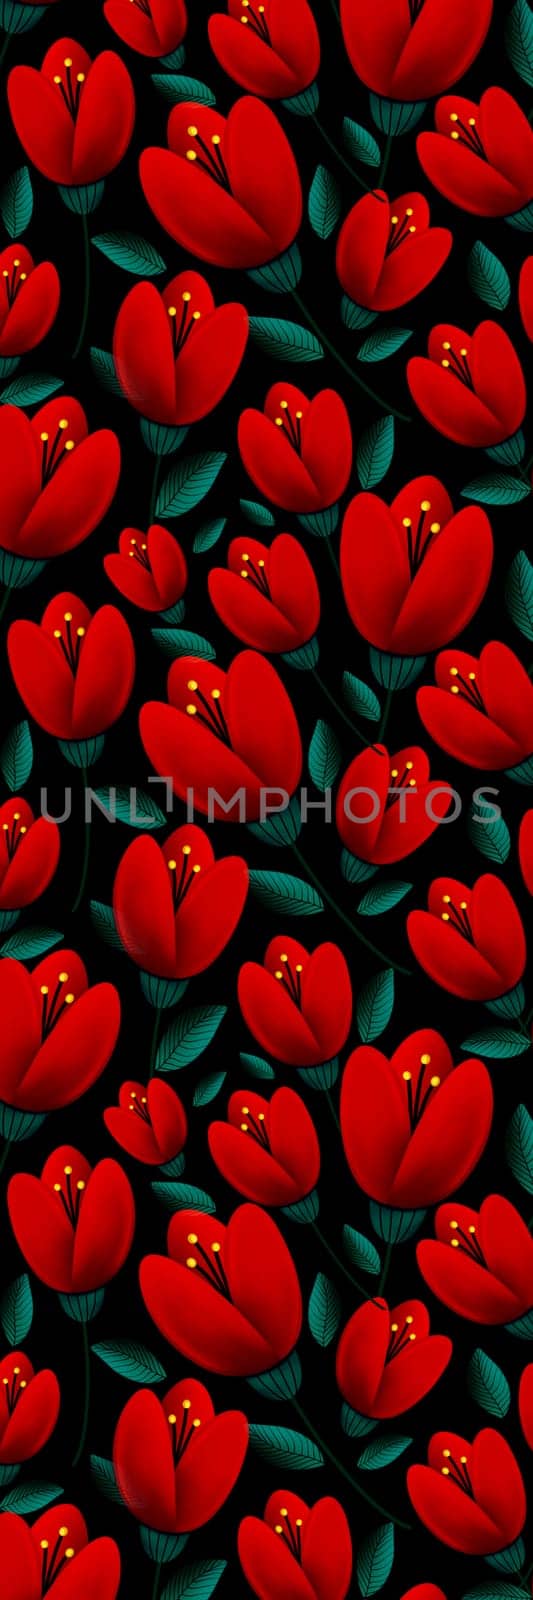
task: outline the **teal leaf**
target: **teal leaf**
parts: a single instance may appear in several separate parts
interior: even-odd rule
[[[240,1052],[240,1058],[241,1064],[250,1074],[253,1077],[261,1079],[275,1079],[275,1074],[274,1069],[264,1058],[244,1052]]]
[[[58,931],[44,927],[36,926],[16,930],[6,939],[0,947],[0,956],[26,961],[45,954],[63,939],[64,935]]]
[[[364,127],[348,117],[344,117],[342,127],[343,136],[346,147],[352,156],[366,165],[373,167],[379,167],[381,159],[381,154],[379,146],[373,135]]]
[[[509,1410],[511,1395],[509,1384],[501,1368],[481,1349],[477,1348],[470,1359],[467,1370],[467,1387],[472,1399],[484,1410],[492,1416],[503,1418]]]
[[[90,1474],[92,1482],[97,1491],[114,1503],[123,1504],[122,1498],[117,1484],[112,1461],[97,1455],[90,1455]]]
[[[179,517],[192,509],[206,496],[219,474],[227,458],[225,452],[204,452],[200,454],[182,459],[172,470],[161,487],[157,498],[156,509],[156,517]]]
[[[92,1352],[107,1366],[114,1372],[133,1382],[146,1385],[159,1382],[166,1378],[166,1371],[156,1356],[141,1343],[131,1340],[123,1341],[102,1341],[91,1346]]]
[[[382,1034],[390,1021],[394,1004],[394,969],[388,968],[376,974],[365,983],[358,996],[356,1006],[356,1016],[358,1032],[363,1043],[370,1043]]]
[[[357,1577],[360,1592],[363,1597],[373,1596],[382,1589],[390,1574],[394,1558],[394,1527],[391,1522],[379,1526],[364,1538],[359,1548],[356,1565]]]
[[[350,1262],[356,1269],[365,1271],[375,1276],[381,1272],[381,1262],[379,1254],[373,1242],[368,1239],[357,1230],[346,1224],[343,1228],[342,1237],[344,1250]]]
[[[476,241],[473,246],[467,259],[467,276],[470,287],[477,296],[492,308],[504,311],[509,301],[511,292],[510,279],[506,269],[497,256],[480,241]]]
[[[227,1076],[226,1071],[218,1071],[207,1076],[198,1083],[194,1091],[192,1104],[196,1108],[201,1107],[210,1103],[215,1099],[223,1085]]]
[[[403,881],[382,880],[369,888],[362,897],[358,904],[357,909],[358,914],[368,916],[380,915],[398,905],[414,886],[410,883]]]
[[[267,909],[276,914],[288,916],[313,915],[324,910],[323,900],[317,890],[305,881],[295,876],[275,871],[251,869],[249,873],[250,889],[260,903]]]
[[[503,864],[509,856],[511,845],[511,839],[509,829],[503,816],[489,819],[492,808],[485,805],[477,800],[469,812],[467,823],[467,830],[469,839],[476,849],[487,859],[498,864]],[[484,814],[487,820],[483,820]]]
[[[22,407],[28,407],[40,404],[63,387],[64,379],[48,374],[39,373],[31,374],[27,373],[16,377],[2,390],[0,398],[2,404],[10,404]]]
[[[507,18],[505,33],[505,42],[508,55],[512,65],[517,73],[529,87],[533,87],[533,12],[526,0],[517,0]]]
[[[240,499],[240,508],[244,516],[253,524],[269,527],[275,526],[275,519],[269,508],[259,503],[244,499]]]
[[[25,1516],[33,1512],[43,1509],[64,1493],[63,1487],[40,1481],[32,1481],[14,1485],[0,1502],[0,1511],[10,1511],[18,1515]]]
[[[316,1276],[309,1300],[308,1311],[308,1321],[310,1330],[314,1339],[322,1348],[326,1348],[333,1340],[338,1329],[341,1317],[341,1301],[336,1287],[327,1276],[320,1272]]]
[[[358,1459],[356,1465],[361,1470],[378,1470],[396,1461],[413,1442],[412,1437],[399,1435],[382,1435],[381,1437],[373,1440],[365,1447]]]
[[[205,552],[214,547],[223,533],[227,523],[227,518],[223,517],[208,522],[202,525],[195,535],[193,542],[193,552],[196,554]]]
[[[412,329],[378,328],[368,335],[357,352],[357,360],[366,363],[376,363],[389,358],[400,350],[405,343],[412,337]]]
[[[227,1567],[226,1561],[210,1559],[179,1568],[173,1575],[163,1591],[161,1600],[209,1600]]]
[[[336,179],[324,165],[318,165],[315,171],[308,197],[308,215],[311,226],[315,234],[322,240],[328,239],[338,223],[341,209],[341,195],[339,186]]]
[[[524,551],[520,549],[514,557],[508,572],[505,587],[505,604],[514,623],[528,640],[533,641],[533,565]]]
[[[118,787],[109,789],[95,789],[93,792],[98,801],[105,806],[111,819],[116,819],[141,830],[153,830],[165,825],[167,818],[151,795],[136,788]]]
[[[249,321],[250,335],[252,339],[265,354],[288,363],[310,362],[322,358],[324,354],[323,348],[316,336],[306,327],[280,318],[258,317],[250,316]]]
[[[30,728],[27,721],[22,721],[15,725],[7,736],[0,751],[0,767],[5,781],[10,791],[14,794],[21,789],[29,779],[33,763],[33,746]]]
[[[533,1194],[533,1119],[525,1105],[519,1104],[513,1113],[506,1132],[505,1151],[507,1162],[516,1180],[527,1193]]]
[[[11,239],[18,239],[28,227],[32,217],[33,209],[33,193],[29,167],[23,166],[10,175],[0,193],[0,211],[5,228]]]
[[[0,1302],[0,1321],[6,1340],[11,1347],[19,1346],[27,1336],[30,1330],[33,1318],[33,1299],[30,1281],[27,1275],[23,1274],[15,1279],[3,1292]]]
[[[192,101],[205,106],[214,106],[216,102],[214,93],[202,82],[193,78],[172,73],[152,74],[152,82],[154,86],[166,99],[174,104],[184,101]]]
[[[152,630],[152,636],[156,644],[169,656],[174,659],[184,655],[194,655],[206,660],[215,660],[215,650],[208,640],[193,632],[176,628],[158,628]]]
[[[334,782],[340,768],[342,757],[341,748],[336,735],[325,720],[319,719],[316,724],[309,747],[308,760],[309,771],[312,781],[317,788],[323,792],[330,788]]]
[[[185,1209],[192,1209],[199,1210],[208,1214],[215,1214],[216,1206],[210,1195],[198,1187],[178,1182],[162,1182],[158,1181],[151,1184],[154,1195],[173,1213]]]
[[[166,263],[150,241],[135,233],[127,231],[113,231],[92,236],[92,245],[114,264],[134,275],[145,278],[156,276],[166,271]]]
[[[184,1011],[178,1016],[160,1042],[157,1054],[155,1071],[165,1073],[180,1069],[188,1065],[206,1050],[216,1033],[226,1013],[227,1007],[223,1006],[204,1005]]]
[[[522,501],[530,495],[531,488],[528,482],[511,474],[503,472],[496,472],[473,480],[460,491],[462,497],[479,503],[500,506],[516,504]]]
[[[365,429],[360,437],[356,455],[356,465],[361,487],[366,490],[373,488],[384,478],[392,462],[395,438],[393,417],[389,415],[378,420]]]
[[[461,1048],[470,1054],[477,1055],[491,1059],[504,1059],[520,1056],[532,1047],[529,1037],[516,1030],[500,1027],[496,1027],[472,1034],[461,1044]]]
[[[108,392],[121,397],[123,393],[117,376],[113,357],[111,353],[97,347],[90,347],[90,363],[93,374],[98,383]]]
[[[524,1600],[524,1589],[503,1580],[494,1579],[486,1583],[482,1584],[467,1592],[462,1600]]]
[[[324,1458],[316,1443],[300,1433],[275,1425],[249,1424],[250,1444],[260,1457],[274,1467],[287,1470],[308,1470],[324,1465]]]
[[[354,713],[374,722],[379,720],[381,713],[380,703],[373,689],[360,679],[349,672],[344,671],[342,681],[343,693],[347,704]]]
[[[121,949],[122,945],[116,926],[112,907],[104,903],[92,900],[89,905],[90,920],[95,931],[105,944],[112,948]]]

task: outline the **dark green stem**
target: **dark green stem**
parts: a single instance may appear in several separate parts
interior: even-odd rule
[[[82,864],[80,881],[78,891],[72,906],[72,914],[78,910],[84,895],[87,882],[90,853],[90,834],[91,824],[86,814],[84,820],[84,839]],[[82,770],[83,784],[83,796],[84,812],[86,809],[86,795],[88,784],[88,775],[87,771],[84,767]]]
[[[376,188],[382,189],[387,172],[392,148],[392,136],[388,133],[386,140],[376,185]]]
[[[84,1402],[80,1437],[77,1449],[72,1462],[73,1467],[77,1467],[85,1447],[89,1419],[90,1401],[90,1351],[87,1325],[84,1321],[81,1325],[83,1344],[84,1366]]]
[[[155,1015],[151,1046],[149,1070],[149,1079],[154,1074],[157,1051],[162,1015],[162,1009],[158,1007]]]
[[[365,192],[369,192],[370,188],[366,183],[354,169],[351,164],[329,135],[327,131],[315,113],[312,113],[312,119],[324,140],[340,163]]]
[[[383,1294],[389,1270],[392,1254],[392,1244],[389,1242],[386,1247],[378,1289],[378,1296],[382,1296]]]
[[[318,672],[316,668],[312,668],[312,674],[325,696],[345,723],[355,735],[358,740],[366,747],[368,742],[353,722],[349,716],[339,704]]]
[[[382,743],[387,726],[393,698],[393,690],[387,689],[377,735],[377,743]]]
[[[324,1441],[307,1415],[297,1398],[292,1398],[292,1405],[324,1454],[331,1463],[361,1498],[388,1521],[405,1530],[410,1530],[411,1525],[399,1518],[373,1498],[354,1478],[344,1465]]]
[[[362,1286],[342,1260],[336,1253],[322,1232],[317,1222],[313,1221],[312,1226],[317,1237],[326,1251],[337,1267],[357,1290],[364,1300],[369,1300],[368,1291]]]
[[[325,1089],[325,1096],[333,1119],[339,1132],[341,1131],[341,1126],[340,1121],[330,1089]]]
[[[0,66],[2,65],[8,50],[11,38],[10,34],[6,32],[4,40],[0,49]]]
[[[340,579],[340,568],[330,537],[326,537],[325,542],[329,557],[336,573],[337,577]]]
[[[11,1146],[11,1140],[6,1140],[0,1156],[0,1175],[2,1174],[7,1161],[7,1160]]]
[[[152,525],[154,517],[162,460],[161,456],[156,456],[152,482],[149,512],[149,526]]]
[[[411,977],[411,971],[388,956],[364,935],[332,897],[294,842],[291,847],[302,867],[314,883],[320,894],[343,923],[365,947],[381,961],[403,975]]]
[[[11,592],[11,586],[6,586],[4,593],[0,602],[0,620],[2,619],[8,604]]]
[[[83,249],[84,259],[83,266],[84,282],[82,312],[81,322],[78,336],[72,356],[73,361],[79,356],[84,342],[88,320],[90,297],[90,239],[87,214],[82,214]]]
[[[152,1600],[157,1600],[159,1589],[162,1567],[162,1563],[157,1563],[154,1570],[154,1578],[152,1590]]]
[[[384,399],[365,382],[353,369],[329,339],[315,319],[295,288],[291,292],[302,314],[316,334],[322,344],[357,386],[383,410],[386,414],[395,416],[399,421],[410,422],[411,418]]]

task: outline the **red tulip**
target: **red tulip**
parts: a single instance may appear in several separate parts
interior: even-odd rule
[[[440,648],[464,629],[479,607],[487,588],[492,567],[493,543],[490,522],[481,506],[468,506],[455,514],[446,489],[435,477],[423,475],[408,482],[389,506],[376,494],[358,493],[349,504],[343,523],[340,552],[342,584],[349,614],[359,632],[377,649],[397,654],[415,655]]]
[[[413,951],[424,971],[447,991],[466,999],[483,1001],[498,998],[516,985],[523,973],[526,957],[526,945],[524,931],[518,910],[506,885],[493,874],[487,873],[478,878],[471,889],[451,877],[439,877],[430,885],[427,911],[414,910],[407,917],[407,933]]]
[[[341,781],[336,802],[336,824],[340,836],[349,851],[361,859],[379,865],[397,862],[421,846],[431,835],[450,808],[452,794],[449,786],[437,780],[429,781],[429,761],[425,752],[418,747],[410,746],[389,757],[386,746],[379,744],[363,750],[354,758]]]
[[[318,1179],[320,1170],[320,1148],[314,1124],[303,1101],[292,1089],[283,1087],[275,1091],[270,1101],[252,1090],[235,1090],[228,1103],[228,1122],[214,1121],[208,1129],[209,1150],[216,1166],[229,1183],[248,1199],[265,1206],[288,1206],[302,1199],[312,1191]]]
[[[429,1316],[425,1306],[418,1300],[407,1300],[390,1310],[385,1299],[368,1300],[354,1312],[342,1333],[337,1352],[336,1363],[337,1384],[344,1398],[353,1409],[372,1419],[387,1419],[401,1415],[426,1396],[439,1380],[450,1361],[453,1348],[451,1340],[443,1335],[429,1335]]]
[[[358,200],[343,223],[337,242],[336,272],[343,289],[355,303],[377,312],[389,311],[404,305],[424,290],[441,269],[452,248],[453,236],[447,228],[430,228],[429,206],[424,196],[416,192],[403,194],[391,202],[383,190],[377,189]]]
[[[302,193],[297,165],[289,142],[273,112],[259,100],[245,95],[234,104],[227,119],[214,109],[194,102],[179,103],[171,112],[167,129],[169,149],[149,148],[140,157],[140,178],[147,201],[159,222],[182,247],[203,260],[220,266],[254,268],[278,256],[293,242],[302,218]]]
[[[489,1555],[505,1548],[517,1538],[524,1524],[526,1513],[525,1489],[519,1468],[511,1449],[502,1435],[492,1428],[483,1428],[471,1442],[447,1430],[433,1434],[428,1447],[428,1466],[415,1465],[409,1468],[407,1475],[408,1492],[417,1515],[430,1532],[451,1548],[470,1555]]]
[[[39,1600],[45,1595],[58,1600],[83,1600],[92,1595],[98,1595],[98,1600],[116,1600],[120,1581],[121,1564],[118,1547],[112,1539],[105,1536],[89,1542],[85,1519],[74,1505],[60,1503],[47,1510],[29,1527],[22,1517],[9,1512],[0,1515],[0,1562],[3,1578],[3,1600],[27,1600]]]
[[[423,1583],[413,1587],[402,1596],[402,1600],[447,1600],[442,1590],[432,1583]]]
[[[533,749],[533,686],[527,672],[513,651],[503,643],[491,641],[482,649],[479,659],[462,650],[450,649],[439,654],[435,666],[436,688],[425,686],[417,692],[417,708],[423,724],[437,744],[460,761],[475,768],[512,768],[530,755]]]
[[[114,496],[120,474],[120,448],[116,435],[105,428],[89,436],[85,415],[78,401],[68,395],[49,401],[29,419],[19,407],[8,405],[0,406],[0,542],[2,547],[21,557],[41,559],[64,553],[82,542],[104,517]]]
[[[528,338],[533,342],[533,254],[523,262],[520,272],[519,283],[519,307],[525,332]]]
[[[118,380],[129,402],[146,417],[159,423],[174,426],[193,423],[205,417],[222,399],[240,366],[248,338],[248,314],[240,303],[227,303],[216,308],[209,284],[196,271],[186,270],[174,277],[161,294],[151,282],[141,282],[130,290],[120,308],[114,330],[113,355]]]
[[[133,640],[127,623],[115,606],[103,605],[93,616],[78,597],[67,592],[56,596],[46,608],[40,625],[32,621],[18,620],[12,624],[8,636],[8,656],[15,684],[30,714],[45,731],[65,740],[80,740],[102,733],[120,716],[130,697],[135,669]]]
[[[46,1160],[40,1179],[30,1174],[18,1172],[10,1181],[8,1188],[8,1207],[11,1225],[20,1249],[32,1271],[49,1287],[65,1294],[82,1294],[101,1287],[120,1270],[131,1248],[135,1223],[135,1209],[132,1188],[122,1168],[112,1159],[103,1159],[92,1169],[85,1157],[73,1147],[66,1145],[55,1150]]]
[[[436,133],[424,132],[417,137],[417,153],[423,170],[437,189],[456,205],[473,214],[490,217],[507,216],[525,207],[533,197],[533,132],[524,112],[512,95],[498,87],[490,87],[482,95],[479,105],[461,95],[449,95],[438,101],[435,111]]]
[[[468,9],[458,0],[395,0],[383,0],[379,7],[369,10],[362,0],[341,0],[341,21],[346,49],[355,72],[369,88],[380,95],[403,101],[425,100],[438,93],[464,75],[481,48],[488,30],[492,14],[492,0],[471,0]]]
[[[144,970],[161,977],[180,979],[193,976],[209,967],[225,947],[234,932],[242,912],[248,889],[248,868],[240,856],[230,856],[216,862],[208,835],[195,825],[185,824],[170,835],[162,847],[151,836],[141,835],[128,846],[119,865],[114,884],[113,905],[116,924],[122,942],[131,958]]]
[[[291,0],[290,10],[283,0],[267,0],[260,6],[256,1],[228,0],[228,17],[217,12],[209,18],[208,29],[210,44],[219,63],[232,79],[249,92],[268,99],[291,98],[298,95],[315,80],[320,64],[320,41],[312,10],[306,0]]]
[[[181,1101],[170,1085],[158,1078],[152,1078],[146,1086],[136,1081],[127,1081],[120,1086],[118,1106],[107,1108],[103,1114],[105,1125],[116,1142],[132,1156],[147,1165],[159,1165],[170,1161],[181,1152],[187,1136],[187,1117]]]
[[[533,808],[524,814],[520,825],[518,846],[520,866],[525,885],[529,893],[533,895]]]
[[[440,1207],[435,1216],[436,1240],[421,1240],[417,1247],[417,1263],[424,1279],[437,1297],[460,1316],[476,1323],[491,1325],[516,1321],[533,1306],[533,1241],[525,1223],[510,1201],[495,1193],[484,1200],[478,1213],[460,1202],[452,1201]]]
[[[344,956],[337,946],[329,942],[319,945],[311,954],[292,936],[278,935],[269,942],[262,965],[252,961],[245,962],[240,971],[238,982],[238,999],[245,1022],[261,1046],[276,1058],[295,1066],[310,1066],[320,1064],[334,1057],[346,1042],[352,1018],[352,991],[349,972]]]
[[[84,964],[74,950],[63,949],[48,955],[29,972],[21,962],[8,957],[0,961],[0,1013],[4,1022],[0,1047],[0,1099],[16,1109],[31,1111],[51,1111],[73,1103],[96,1081],[109,1061],[117,1040],[120,1026],[120,1002],[116,988],[108,982],[89,987]]]
[[[34,902],[49,886],[57,867],[60,851],[60,836],[56,822],[41,817],[36,820],[30,807],[24,798],[15,796],[0,807],[0,911],[20,909]]]
[[[311,401],[291,383],[279,382],[271,387],[266,396],[264,412],[252,409],[245,410],[241,415],[238,428],[238,444],[244,466],[257,488],[275,504],[289,511],[303,513],[315,512],[330,506],[339,499],[347,485],[352,465],[352,438],[349,417],[343,401],[335,390],[323,389]]]
[[[478,1059],[463,1060],[456,1068],[445,1040],[434,1029],[420,1029],[406,1037],[389,1060],[375,1046],[361,1045],[351,1054],[344,1070],[341,1094],[341,1128],[346,1157],[355,1182],[379,1204],[406,1209],[426,1208],[462,1185],[478,1163],[490,1134],[493,1108],[491,1081],[486,1067]]]
[[[526,407],[526,387],[520,362],[509,337],[497,323],[485,320],[469,335],[459,328],[445,323],[436,325],[429,334],[428,358],[415,356],[407,363],[407,379],[413,399],[428,422],[446,437],[468,446],[489,447],[500,443],[514,433],[523,421]]]
[[[184,800],[192,789],[197,810],[220,819],[235,820],[228,805],[239,790],[244,797],[247,822],[258,819],[263,795],[272,785],[292,795],[299,781],[302,759],[300,733],[291,701],[274,668],[258,653],[245,650],[235,657],[226,674],[212,662],[190,656],[175,660],[168,675],[169,704],[148,701],[140,712],[140,733],[149,760],[159,773],[172,776],[174,791]],[[218,798],[226,804],[225,811]]]
[[[352,1545],[348,1520],[340,1503],[331,1496],[322,1497],[311,1508],[292,1490],[280,1489],[271,1494],[265,1507],[264,1520],[250,1515],[241,1520],[238,1533],[238,1553],[246,1579],[260,1600],[345,1600],[352,1575]]]
[[[120,162],[130,142],[135,118],[135,98],[130,76],[120,57],[109,51],[101,52],[93,62],[83,47],[71,38],[61,38],[54,41],[45,56],[40,70],[24,64],[13,68],[8,79],[8,102],[16,132],[26,153],[36,168],[46,177],[63,186],[85,186],[102,179]]]
[[[314,635],[320,619],[320,593],[312,565],[301,544],[292,535],[284,533],[277,536],[269,548],[253,537],[241,536],[231,542],[228,552],[228,569],[217,567],[211,569],[208,576],[209,595],[216,612],[227,628],[245,643],[262,651],[289,652],[300,647]]]
[[[2,278],[2,293],[0,297],[0,359],[17,357],[32,349],[43,340],[55,321],[60,299],[60,281],[55,266],[48,260],[35,267],[32,256],[23,244],[13,243],[0,252],[0,271]]]
[[[173,52],[181,44],[187,29],[187,14],[184,0],[132,0],[109,0],[105,0],[104,13],[106,20],[121,40],[142,55],[149,57],[163,57]]]
[[[202,1212],[181,1210],[173,1215],[168,1229],[168,1257],[146,1256],[140,1266],[140,1289],[148,1311],[162,1334],[187,1359],[221,1375],[248,1376],[273,1368],[291,1352],[300,1334],[302,1315],[301,1295],[296,1270],[285,1242],[272,1219],[256,1205],[243,1204],[233,1214],[227,1226]]]
[[[195,1378],[184,1378],[173,1386],[161,1401],[150,1389],[139,1389],[128,1401],[120,1414],[113,1442],[113,1461],[117,1483],[123,1499],[134,1516],[145,1525],[163,1532],[180,1533],[195,1530],[210,1520],[224,1503],[234,1486],[242,1467],[248,1444],[248,1423],[241,1411],[226,1411],[216,1417],[211,1399],[204,1385]]]
[[[529,1363],[523,1370],[520,1380],[518,1398],[520,1420],[526,1442],[533,1451],[533,1363]]]
[[[112,553],[106,556],[103,563],[106,574],[117,590],[139,608],[150,612],[165,611],[182,598],[187,582],[187,563],[179,543],[167,529],[157,524],[151,524],[146,535],[136,528],[125,528],[119,536],[119,554]]]
[[[25,1352],[12,1351],[0,1361],[0,1466],[18,1464],[31,1458],[44,1447],[56,1426],[60,1405],[60,1390],[56,1375],[45,1368],[36,1374]]]

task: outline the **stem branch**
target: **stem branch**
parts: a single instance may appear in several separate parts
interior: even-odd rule
[[[89,1417],[90,1401],[90,1352],[87,1325],[84,1321],[81,1325],[82,1332],[84,1363],[84,1402],[80,1437],[77,1449],[72,1462],[73,1467],[77,1466],[83,1453],[86,1441]]]
[[[294,288],[290,291],[301,312],[322,343],[333,357],[357,386],[368,396],[387,414],[395,416],[399,420],[408,422],[412,419],[405,413],[397,409],[373,390],[353,369],[325,334],[300,296],[297,290]]]
[[[84,342],[87,326],[90,297],[90,239],[87,214],[83,213],[82,218],[83,248],[83,263],[84,285],[81,324],[75,347],[73,351],[72,359],[75,360],[79,356]]]
[[[88,816],[85,814],[84,825],[84,840],[82,864],[80,881],[78,891],[72,906],[72,912],[74,913],[78,910],[84,895],[87,882],[90,853],[90,822]],[[84,767],[82,770],[83,784],[83,793],[84,811],[86,811],[86,793],[88,785],[88,775],[87,771]]]
[[[403,975],[411,977],[411,971],[388,956],[364,935],[332,897],[294,842],[291,847],[299,862],[313,882],[321,895],[335,913],[344,924],[365,947],[381,961]]]
[[[317,1431],[298,1400],[295,1396],[291,1402],[294,1408],[324,1454],[336,1469],[359,1495],[376,1511],[388,1521],[405,1530],[410,1530],[411,1525],[399,1518],[373,1498],[353,1477],[340,1460],[328,1446]]]

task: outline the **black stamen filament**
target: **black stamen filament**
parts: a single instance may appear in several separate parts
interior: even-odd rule
[[[70,993],[65,994],[64,998],[60,999],[64,986],[68,981],[68,973],[60,973],[56,988],[50,1001],[48,985],[41,985],[42,1007],[41,1025],[42,1033],[42,1041],[44,1041],[57,1023],[64,1010],[74,1002],[74,995]]]
[[[293,419],[287,401],[280,401],[281,416],[275,418],[275,423],[277,427],[284,427],[290,443],[297,453],[301,455],[301,427],[302,411],[296,411]]]
[[[420,1056],[420,1068],[417,1079],[415,1091],[413,1096],[413,1074],[407,1070],[403,1072],[402,1076],[406,1087],[409,1117],[412,1132],[420,1120],[433,1093],[440,1085],[441,1080],[438,1075],[432,1075],[429,1083],[424,1088],[424,1081],[427,1069],[431,1062],[431,1057],[428,1053]]]
[[[187,705],[186,710],[189,715],[198,717],[199,721],[218,737],[222,739],[225,743],[230,744],[229,732],[221,704],[221,690],[213,689],[209,700],[200,689],[196,680],[192,679],[188,681],[187,687],[197,698],[203,708],[203,712],[199,710],[197,705],[193,703]]]
[[[451,1477],[453,1482],[464,1492],[473,1497],[474,1492],[467,1465],[466,1457],[461,1457],[459,1463],[454,1460],[450,1451],[445,1449],[443,1453],[446,1460],[446,1466],[440,1469],[443,1475]]]
[[[4,823],[2,826],[8,861],[12,861],[20,844],[21,840],[27,832],[27,827],[23,826],[19,827],[20,819],[20,813],[18,812],[13,814],[13,821],[11,831],[8,823]]]
[[[133,2],[140,11],[149,18],[151,19],[150,4],[149,6],[148,0],[133,0]]]
[[[40,438],[43,448],[41,466],[41,484],[43,488],[51,479],[62,462],[65,453],[69,453],[74,447],[74,440],[65,440],[63,445],[63,437],[68,427],[68,420],[61,419],[50,449],[49,448],[49,436],[47,432],[42,432]],[[62,447],[58,454],[58,447],[61,443]]]
[[[139,547],[137,540],[132,536],[130,541],[131,547],[129,553],[130,557],[136,560],[146,571],[151,572],[151,566],[146,543],[142,543]]]
[[[275,1526],[275,1532],[279,1535],[285,1538],[292,1555],[301,1563],[302,1554],[301,1539],[302,1518],[296,1518],[293,1528],[287,1509],[284,1507],[280,1509],[280,1517],[284,1520]]]
[[[264,42],[270,45],[271,41],[268,26],[266,21],[264,5],[258,5],[257,15],[254,11],[251,4],[251,0],[242,0],[244,14],[241,17],[241,23],[248,24],[253,32]]]
[[[271,594],[265,567],[265,561],[261,559],[256,566],[247,552],[242,554],[242,560],[245,566],[241,571],[241,577],[249,580],[252,586],[261,594],[268,599],[271,599]]]
[[[186,845],[182,847],[182,863],[180,877],[177,877],[177,861],[172,858],[166,862],[171,875],[174,913],[176,913],[200,870],[200,865],[195,863],[192,867],[188,876],[189,859],[191,852],[191,846]]]
[[[398,802],[399,796],[398,791],[404,790],[409,787],[416,788],[416,779],[412,776],[413,762],[407,761],[403,772],[400,777],[398,769],[393,768],[390,775],[393,782],[393,792],[389,791],[385,803],[385,810],[390,809],[394,804]]]
[[[450,1225],[453,1235],[450,1242],[453,1248],[458,1249],[482,1266],[486,1267],[485,1258],[477,1237],[475,1225],[470,1225],[466,1234],[456,1220],[451,1220]]]
[[[421,12],[422,11],[425,0],[408,0],[411,26],[413,26]]]
[[[16,257],[13,262],[12,275],[10,276],[9,269],[3,269],[3,278],[7,301],[9,309],[12,307],[23,283],[27,278],[27,273],[23,272],[19,274],[20,260]]]
[[[297,963],[293,972],[288,957],[285,953],[280,955],[281,968],[276,970],[274,976],[279,981],[285,981],[291,998],[300,1009],[301,1007],[301,975],[303,968],[302,963]]]
[[[71,1179],[72,1175],[72,1169],[69,1165],[63,1169],[66,1180],[66,1195],[60,1182],[54,1183],[54,1192],[58,1195],[70,1223],[75,1228],[78,1220],[82,1197],[86,1183],[82,1180],[77,1181],[75,1194],[73,1191]]]
[[[66,76],[66,83],[58,73],[54,77],[54,83],[59,89],[70,116],[75,121],[78,113],[82,89],[85,79],[85,74],[80,72],[76,76],[75,83],[72,79],[72,59],[68,57],[63,60]]]
[[[134,1112],[137,1116],[151,1127],[151,1120],[147,1105],[147,1097],[143,1096],[140,1101],[136,1092],[131,1090],[130,1101],[130,1110]]]
[[[416,232],[416,225],[411,222],[413,214],[413,207],[407,208],[401,221],[397,215],[392,215],[390,223],[390,233],[387,248],[387,254],[393,253],[410,236]]]
[[[264,1149],[270,1154],[271,1148],[268,1133],[266,1128],[265,1113],[259,1113],[257,1121],[247,1105],[241,1108],[245,1121],[241,1123],[241,1130],[251,1134],[252,1138]]]
[[[177,308],[173,305],[168,307],[168,314],[171,319],[174,356],[175,360],[183,349],[196,323],[200,320],[201,312],[190,310],[191,295],[190,291],[183,291],[182,296],[182,307],[180,323],[177,322]]]
[[[476,676],[474,672],[470,673],[467,680],[461,675],[458,669],[452,667],[449,674],[453,677],[454,682],[450,687],[453,694],[458,695],[462,698],[467,700],[474,708],[486,715],[486,710],[482,696],[476,680]]]
[[[178,1435],[176,1414],[172,1413],[167,1417],[171,1430],[173,1461],[175,1468],[183,1455],[201,1422],[199,1418],[191,1419],[191,1427],[188,1427],[191,1404],[190,1400],[183,1400],[182,1405],[182,1418],[180,1431]]]
[[[431,510],[431,504],[427,499],[420,503],[418,520],[414,533],[412,518],[406,515],[402,520],[402,525],[406,533],[408,561],[411,580],[415,576],[434,539],[441,529],[441,523],[434,521],[426,528],[426,518]]]
[[[11,1386],[8,1378],[3,1378],[3,1385],[8,1413],[8,1417],[12,1415],[19,1400],[27,1385],[26,1380],[20,1380],[20,1367],[16,1366],[13,1370],[13,1376]]]
[[[398,1323],[392,1323],[390,1333],[388,1348],[386,1358],[386,1364],[389,1363],[405,1349],[410,1342],[414,1342],[416,1338],[416,1334],[410,1330],[414,1319],[412,1315],[408,1315],[405,1319],[404,1326],[400,1329]]]
[[[66,639],[62,633],[62,629],[54,629],[54,637],[57,641],[68,665],[74,675],[77,670],[82,644],[85,634],[85,628],[81,627],[77,628],[75,637],[73,637],[71,625],[73,620],[71,612],[66,612],[63,619],[66,625]]]
[[[457,113],[450,113],[450,119],[454,126],[450,136],[455,142],[459,142],[472,152],[483,159],[486,159],[485,152],[474,118],[470,118],[467,125],[464,124]]]
[[[441,362],[442,367],[449,370],[461,383],[473,392],[474,386],[468,360],[468,353],[466,348],[461,348],[458,355],[452,348],[450,341],[444,341],[442,347],[445,351],[446,355]]]
[[[43,1598],[57,1578],[69,1560],[74,1557],[75,1552],[72,1547],[67,1548],[60,1558],[60,1553],[63,1542],[68,1536],[68,1528],[59,1528],[58,1536],[54,1547],[50,1555],[48,1540],[43,1539],[39,1542],[42,1553],[41,1583]]]
[[[441,913],[441,918],[446,922],[451,922],[454,929],[458,932],[472,944],[474,942],[472,929],[468,913],[467,902],[460,902],[459,908],[454,905],[449,895],[443,895],[443,903],[447,906],[447,910]]]
[[[224,1294],[226,1298],[231,1299],[229,1286],[221,1256],[221,1246],[217,1241],[213,1242],[210,1254],[206,1251],[199,1240],[197,1235],[190,1233],[188,1237],[188,1243],[194,1246],[205,1265],[202,1267],[196,1257],[192,1256],[188,1258],[186,1263],[188,1267],[196,1271],[213,1287]]]
[[[187,130],[188,136],[195,140],[203,154],[203,160],[196,149],[189,149],[186,153],[187,159],[192,162],[197,162],[200,167],[206,174],[229,192],[231,192],[229,177],[221,150],[221,136],[217,134],[212,134],[210,146],[206,143],[200,134],[197,125],[190,125]]]

